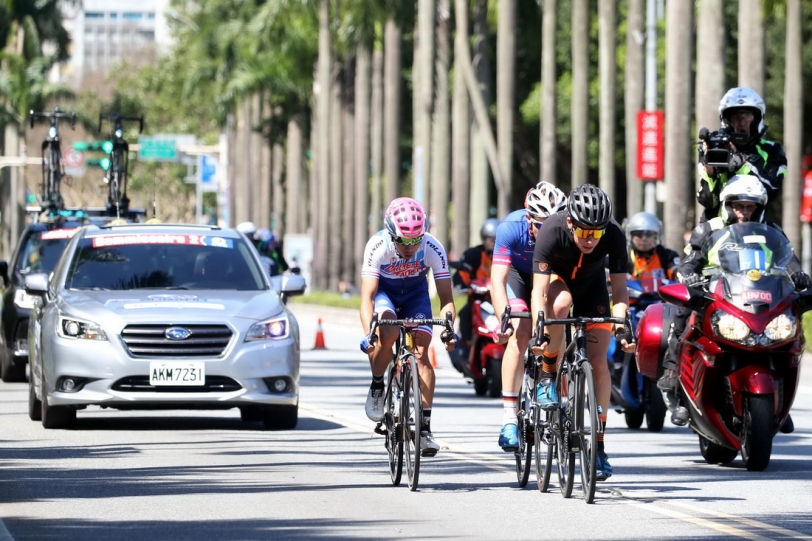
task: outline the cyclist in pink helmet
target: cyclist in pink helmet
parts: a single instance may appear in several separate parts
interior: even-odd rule
[[[432,311],[427,275],[432,270],[441,306],[440,314],[450,313],[456,318],[448,260],[444,246],[428,232],[428,219],[421,205],[414,199],[403,197],[393,200],[387,209],[384,218],[385,228],[372,236],[365,247],[361,272],[361,299],[360,316],[365,336],[369,334],[369,328],[373,313],[379,313],[381,318],[432,318]],[[382,421],[384,414],[384,373],[392,357],[392,350],[399,332],[396,327],[378,327],[378,341],[372,345],[365,337],[360,348],[369,355],[372,373],[372,381],[366,401],[366,414],[372,421]],[[414,341],[423,401],[423,425],[421,429],[421,456],[434,456],[441,447],[433,439],[430,422],[435,383],[434,371],[427,354],[432,335],[432,327],[426,326],[413,330]],[[456,336],[443,337],[446,342],[446,349],[453,350],[459,340]]]

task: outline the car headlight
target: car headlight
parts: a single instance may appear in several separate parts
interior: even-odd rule
[[[786,313],[778,316],[771,321],[765,328],[764,335],[771,340],[776,341],[782,341],[794,335],[796,331],[796,322],[794,316]]]
[[[65,317],[60,317],[58,329],[58,335],[64,338],[73,339],[80,339],[106,341],[107,339],[105,332],[98,324],[73,318]]]
[[[252,325],[247,332],[245,341],[267,340],[268,339],[277,340],[289,337],[290,326],[287,316],[282,316],[258,322]]]
[[[34,302],[36,297],[28,294],[22,289],[15,290],[14,303],[17,307],[30,310],[34,308]]]
[[[733,341],[744,341],[750,333],[750,329],[744,322],[732,315],[721,310],[717,310],[714,315],[714,324],[716,333],[723,338]]]

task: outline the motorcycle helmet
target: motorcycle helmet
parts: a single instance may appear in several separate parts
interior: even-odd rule
[[[253,238],[256,241],[260,243],[264,243],[268,250],[273,250],[275,246],[275,237],[273,233],[270,229],[264,228],[260,228],[254,233]]]
[[[625,225],[625,229],[628,245],[632,247],[632,237],[634,233],[640,232],[645,233],[647,232],[656,234],[656,238],[655,247],[660,244],[660,239],[662,235],[662,222],[653,214],[645,212],[638,212],[631,217]]]
[[[428,231],[428,219],[422,207],[416,200],[405,197],[393,199],[386,211],[384,220],[386,229],[394,239],[406,238],[411,239],[423,236]]]
[[[236,226],[236,229],[250,239],[252,239],[257,230],[256,225],[252,222],[242,222]]]
[[[722,204],[722,217],[726,224],[731,224],[735,223],[739,220],[732,208],[732,203],[740,201],[753,202],[757,204],[756,209],[752,214],[749,221],[763,223],[765,216],[765,211],[768,197],[766,190],[760,180],[756,177],[752,175],[735,175],[728,182],[722,191],[720,197]]]
[[[573,189],[570,194],[567,205],[568,214],[572,222],[585,228],[594,229],[600,229],[605,227],[610,221],[612,217],[612,204],[607,194],[599,188],[591,184],[584,184]]]
[[[724,127],[729,128],[730,124],[729,118],[736,110],[746,109],[754,114],[754,119],[750,126],[750,137],[747,144],[751,144],[758,140],[768,129],[764,124],[764,118],[766,114],[766,104],[759,94],[751,88],[745,87],[735,87],[727,91],[720,101],[718,108],[721,122]]]
[[[525,201],[525,207],[531,218],[539,221],[566,208],[566,197],[563,192],[549,182],[542,181],[528,191]]]
[[[480,236],[483,241],[488,237],[495,238],[497,228],[500,222],[498,219],[490,218],[485,221],[482,226],[480,230]]]

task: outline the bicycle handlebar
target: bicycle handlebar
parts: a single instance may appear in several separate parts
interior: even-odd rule
[[[124,121],[135,121],[139,122],[139,133],[143,132],[144,119],[144,115],[136,116],[126,116],[119,113],[109,113],[106,115],[103,113],[99,113],[99,118],[98,131],[101,132],[103,122],[106,118],[109,122],[114,122],[115,129],[121,127],[121,123]]]
[[[444,337],[447,332],[450,336],[449,340],[454,337],[454,333],[451,312],[446,312],[446,319],[435,318],[427,319],[379,319],[377,311],[373,315],[370,327],[370,331],[366,338],[371,345],[377,342],[376,328],[380,326],[396,326],[401,327],[405,330],[412,330],[420,326],[428,325],[435,326],[445,326]],[[444,338],[443,341],[449,341]]]
[[[56,107],[52,112],[36,112],[33,110],[29,110],[29,124],[31,128],[33,128],[35,118],[47,118],[51,120],[52,126],[62,119],[70,119],[70,125],[72,129],[75,129],[75,125],[77,117],[77,113],[73,112],[68,113],[63,111]]]
[[[610,323],[624,326],[616,331],[616,336],[620,339],[625,339],[629,342],[633,342],[633,337],[631,334],[631,312],[627,310],[624,318],[616,317],[588,317],[580,316],[568,318],[553,318],[545,320],[543,311],[539,311],[536,332],[536,346],[541,345],[543,336],[542,332],[545,325],[563,325],[572,324],[578,327],[590,324]]]

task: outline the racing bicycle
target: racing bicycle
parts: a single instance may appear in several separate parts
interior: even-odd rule
[[[47,136],[42,143],[42,178],[40,200],[40,204],[43,209],[53,210],[57,211],[63,209],[64,203],[60,190],[60,186],[62,179],[65,175],[61,152],[58,125],[60,120],[69,120],[71,129],[75,129],[77,116],[75,112],[66,112],[56,107],[52,112],[41,112],[29,111],[29,124],[32,129],[36,118],[49,119],[50,125]]]
[[[567,325],[567,342],[562,361],[556,375],[555,386],[560,406],[547,413],[545,421],[537,417],[535,447],[539,491],[546,492],[549,482],[552,459],[556,460],[560,490],[564,498],[568,498],[572,495],[575,473],[575,456],[578,456],[581,485],[586,503],[593,503],[596,485],[597,437],[604,430],[600,421],[592,366],[587,356],[588,326],[595,324],[608,323],[623,325],[623,334],[618,337],[631,340],[631,323],[628,311],[625,318],[607,317],[571,317],[545,320],[543,312],[539,312],[534,342],[539,345],[550,338],[543,334],[544,325]]]
[[[143,132],[144,120],[144,115],[135,117],[125,116],[120,113],[111,113],[106,115],[100,112],[98,130],[101,131],[103,122],[106,118],[113,126],[111,137],[112,147],[110,161],[110,165],[105,174],[105,182],[108,186],[108,196],[107,203],[108,213],[117,217],[121,217],[122,213],[126,214],[129,209],[129,200],[127,196],[127,189],[129,146],[123,135],[123,121],[139,122],[139,133]]]
[[[388,452],[388,461],[391,480],[393,485],[398,486],[401,481],[404,457],[405,454],[410,491],[415,491],[418,486],[421,453],[422,401],[417,361],[415,356],[412,332],[421,326],[433,325],[446,327],[442,338],[453,337],[454,333],[451,312],[446,312],[446,319],[379,319],[377,313],[373,314],[368,340],[371,345],[377,341],[376,329],[380,326],[398,326],[399,334],[395,344],[396,354],[387,369],[385,378],[386,384],[383,420],[376,425],[375,432],[385,436],[385,446]]]

